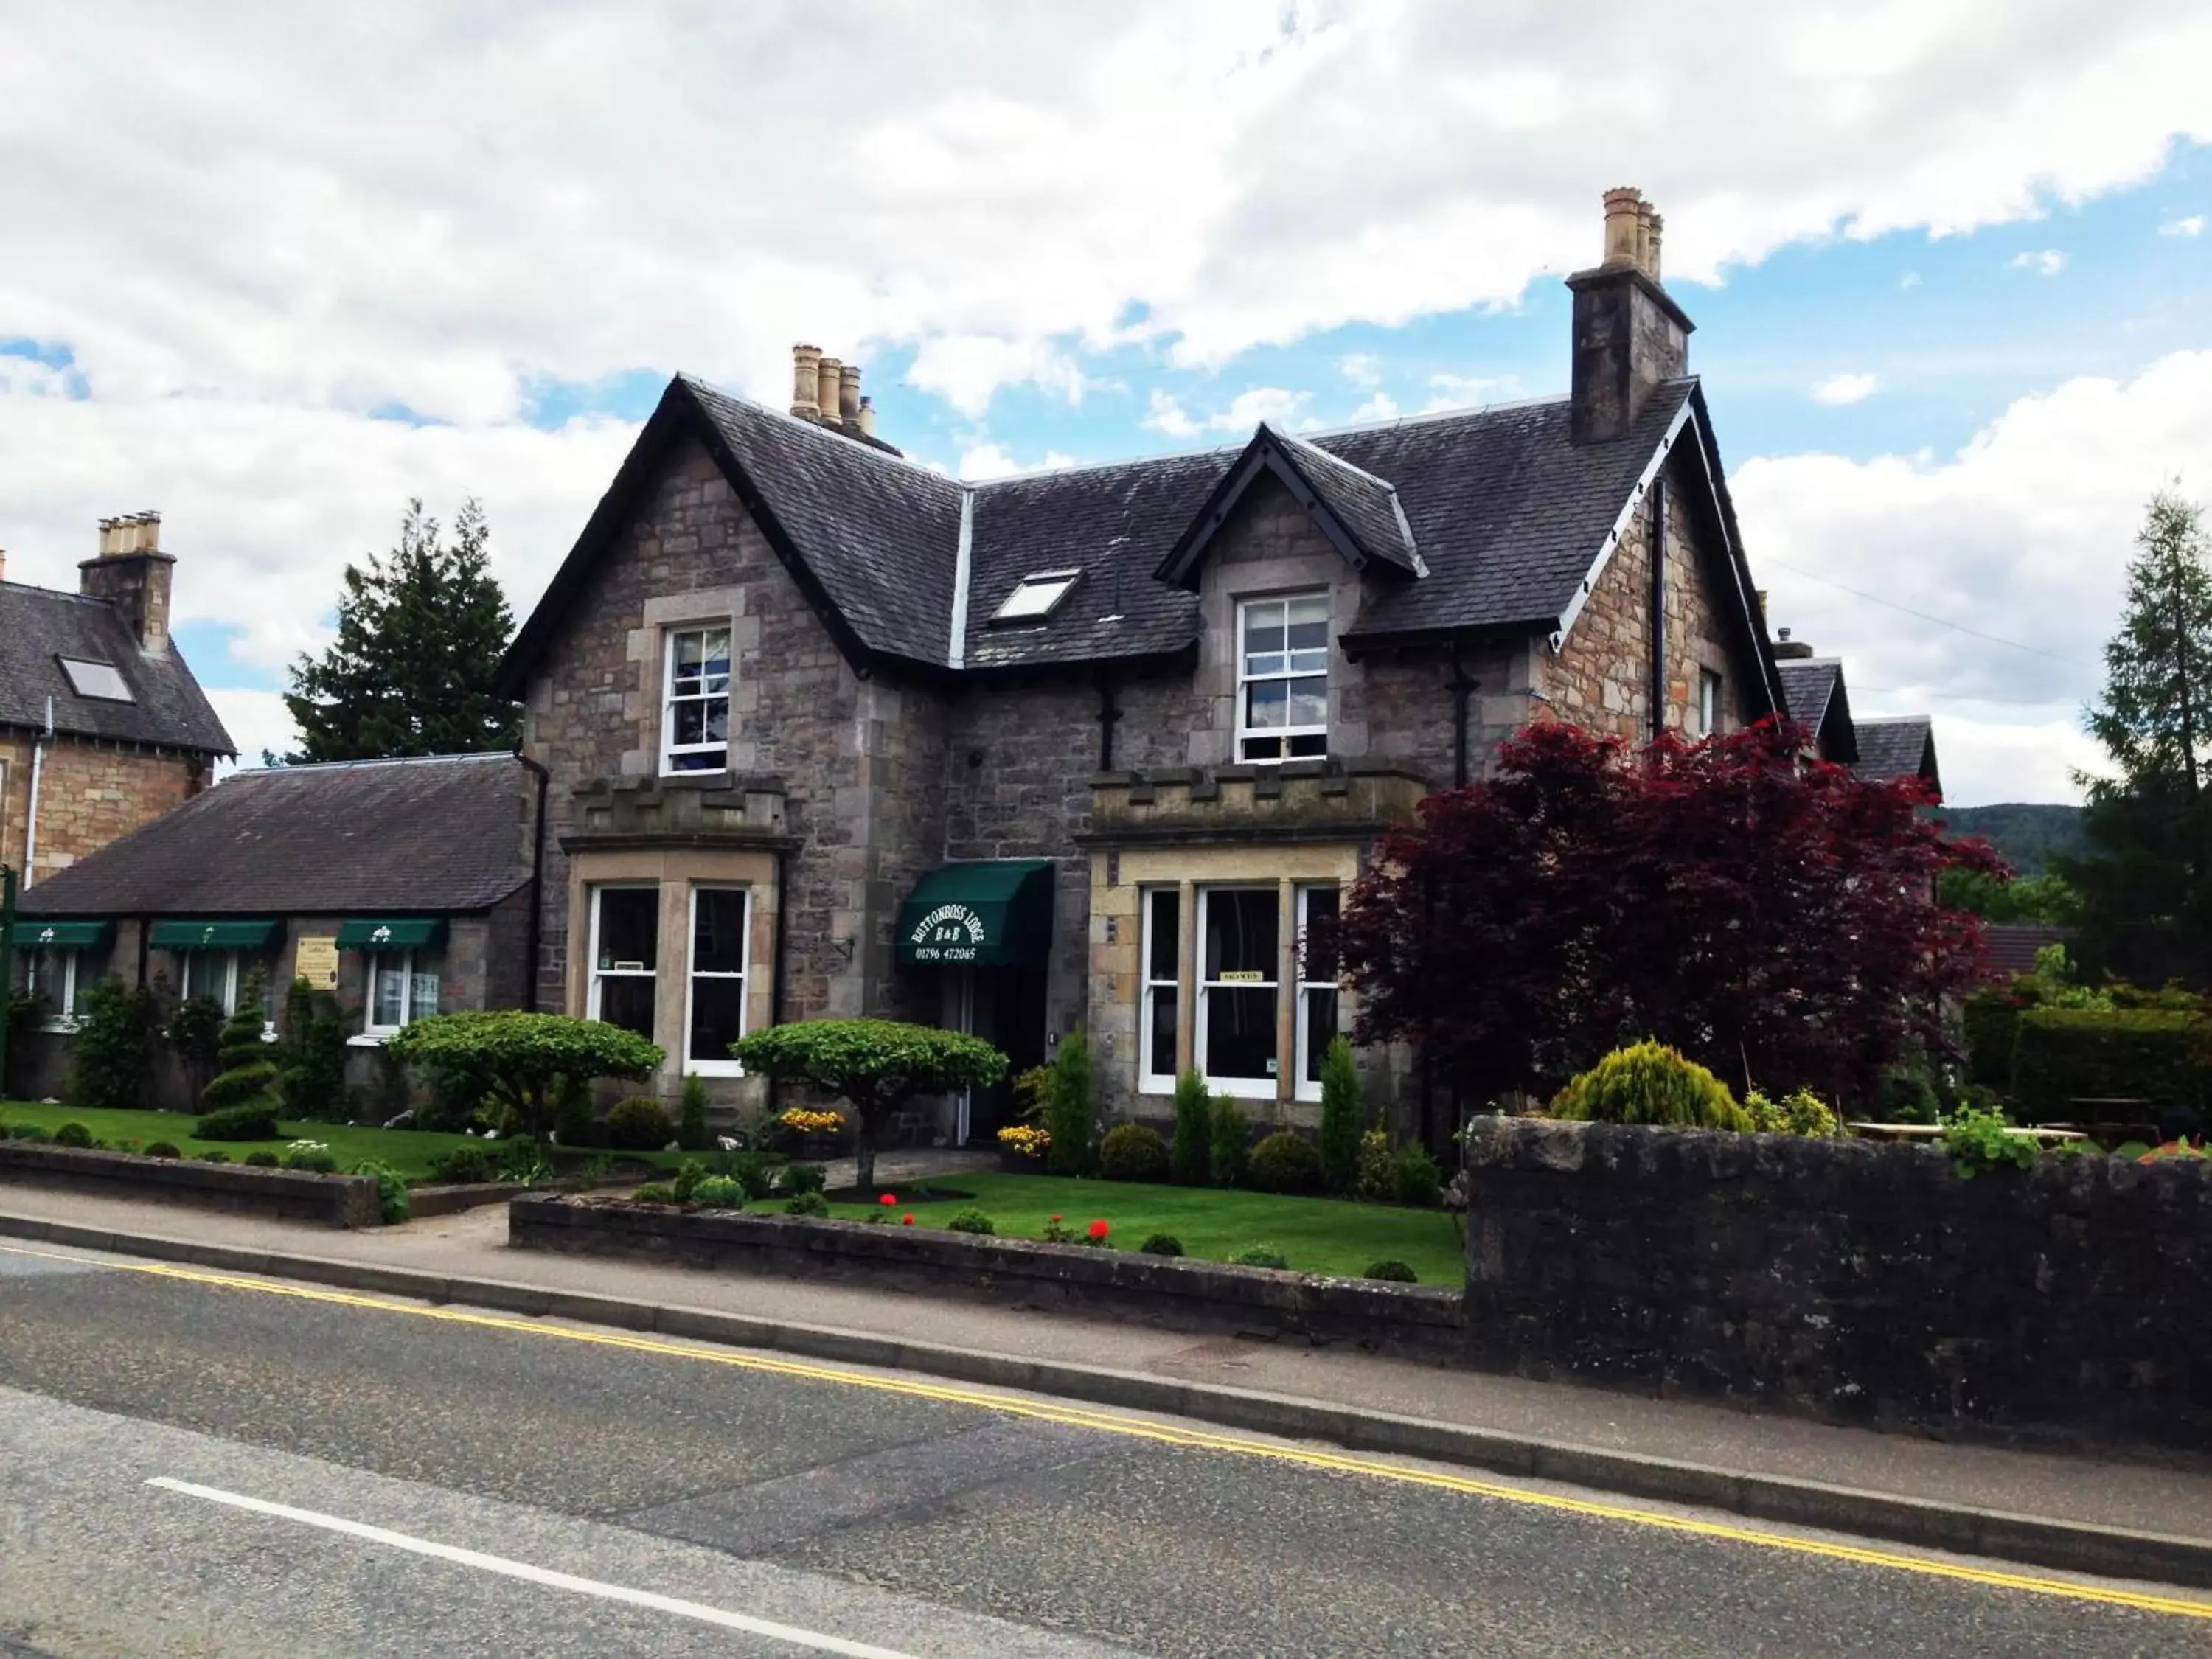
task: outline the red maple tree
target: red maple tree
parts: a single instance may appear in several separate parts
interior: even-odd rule
[[[1650,1036],[1680,1048],[1733,1084],[1778,1093],[1808,1085],[1832,1101],[1864,1098],[1882,1068],[1913,1049],[1947,1051],[1944,1003],[1979,981],[1979,921],[1935,902],[1936,878],[1948,866],[2002,870],[1984,844],[1951,842],[1917,809],[1929,799],[1917,779],[1877,784],[1805,756],[1802,732],[1773,720],[1691,744],[1668,734],[1639,749],[1558,722],[1531,726],[1505,745],[1493,777],[1425,800],[1418,824],[1387,836],[1329,940],[1359,998],[1358,1041],[1412,1040],[1434,1087],[1473,1103],[1516,1090],[1546,1095],[1618,1044]]]

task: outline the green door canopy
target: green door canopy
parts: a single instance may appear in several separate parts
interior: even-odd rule
[[[41,921],[33,917],[17,916],[12,933],[12,943],[18,949],[69,948],[91,948],[106,945],[114,929],[112,921]]]
[[[161,921],[155,923],[148,942],[151,948],[183,951],[199,950],[259,950],[266,948],[276,937],[280,924],[272,919],[208,921]]]
[[[947,865],[921,878],[901,912],[896,952],[901,963],[1042,967],[1049,952],[1053,922],[1054,867],[1051,860],[997,860]]]
[[[447,925],[443,919],[413,918],[410,919],[356,919],[342,922],[335,940],[339,949],[374,950],[434,948],[443,944]]]

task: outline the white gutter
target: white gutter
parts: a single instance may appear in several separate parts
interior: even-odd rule
[[[963,668],[972,568],[972,542],[975,491],[963,486],[957,537],[949,643],[949,665],[954,669]]]
[[[45,730],[34,739],[28,804],[22,888],[27,890],[36,878],[35,855],[44,753],[54,733],[52,697],[46,698]]]

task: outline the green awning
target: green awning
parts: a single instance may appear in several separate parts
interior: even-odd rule
[[[352,919],[340,924],[336,940],[340,949],[369,950],[432,948],[443,944],[447,925],[443,919],[426,918]]]
[[[148,942],[152,948],[175,951],[214,950],[260,950],[267,947],[276,935],[280,925],[274,920],[204,921],[161,921],[155,923]]]
[[[928,873],[919,881],[901,912],[896,952],[901,963],[1042,967],[1048,957],[1053,924],[1054,866],[1050,860],[994,860],[947,865]]]
[[[15,949],[99,947],[107,943],[114,929],[112,921],[43,921],[37,918],[19,916],[15,920],[12,937]]]

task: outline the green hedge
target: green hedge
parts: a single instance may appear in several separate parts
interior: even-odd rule
[[[2016,1119],[2027,1124],[2072,1121],[2079,1111],[2072,1103],[2076,1099],[2136,1097],[2149,1101],[2148,1111],[2201,1105],[2212,1077],[2212,1021],[2199,1014],[2165,1010],[2074,1010],[2034,1008],[2021,1011],[2014,1057],[2012,1098]]]
[[[1966,1050],[1968,1081],[2002,1092],[2010,1091],[2014,1047],[2023,1006],[2021,1000],[2006,989],[1991,987],[1976,992],[1966,1000],[1963,1011],[1963,1031]]]

